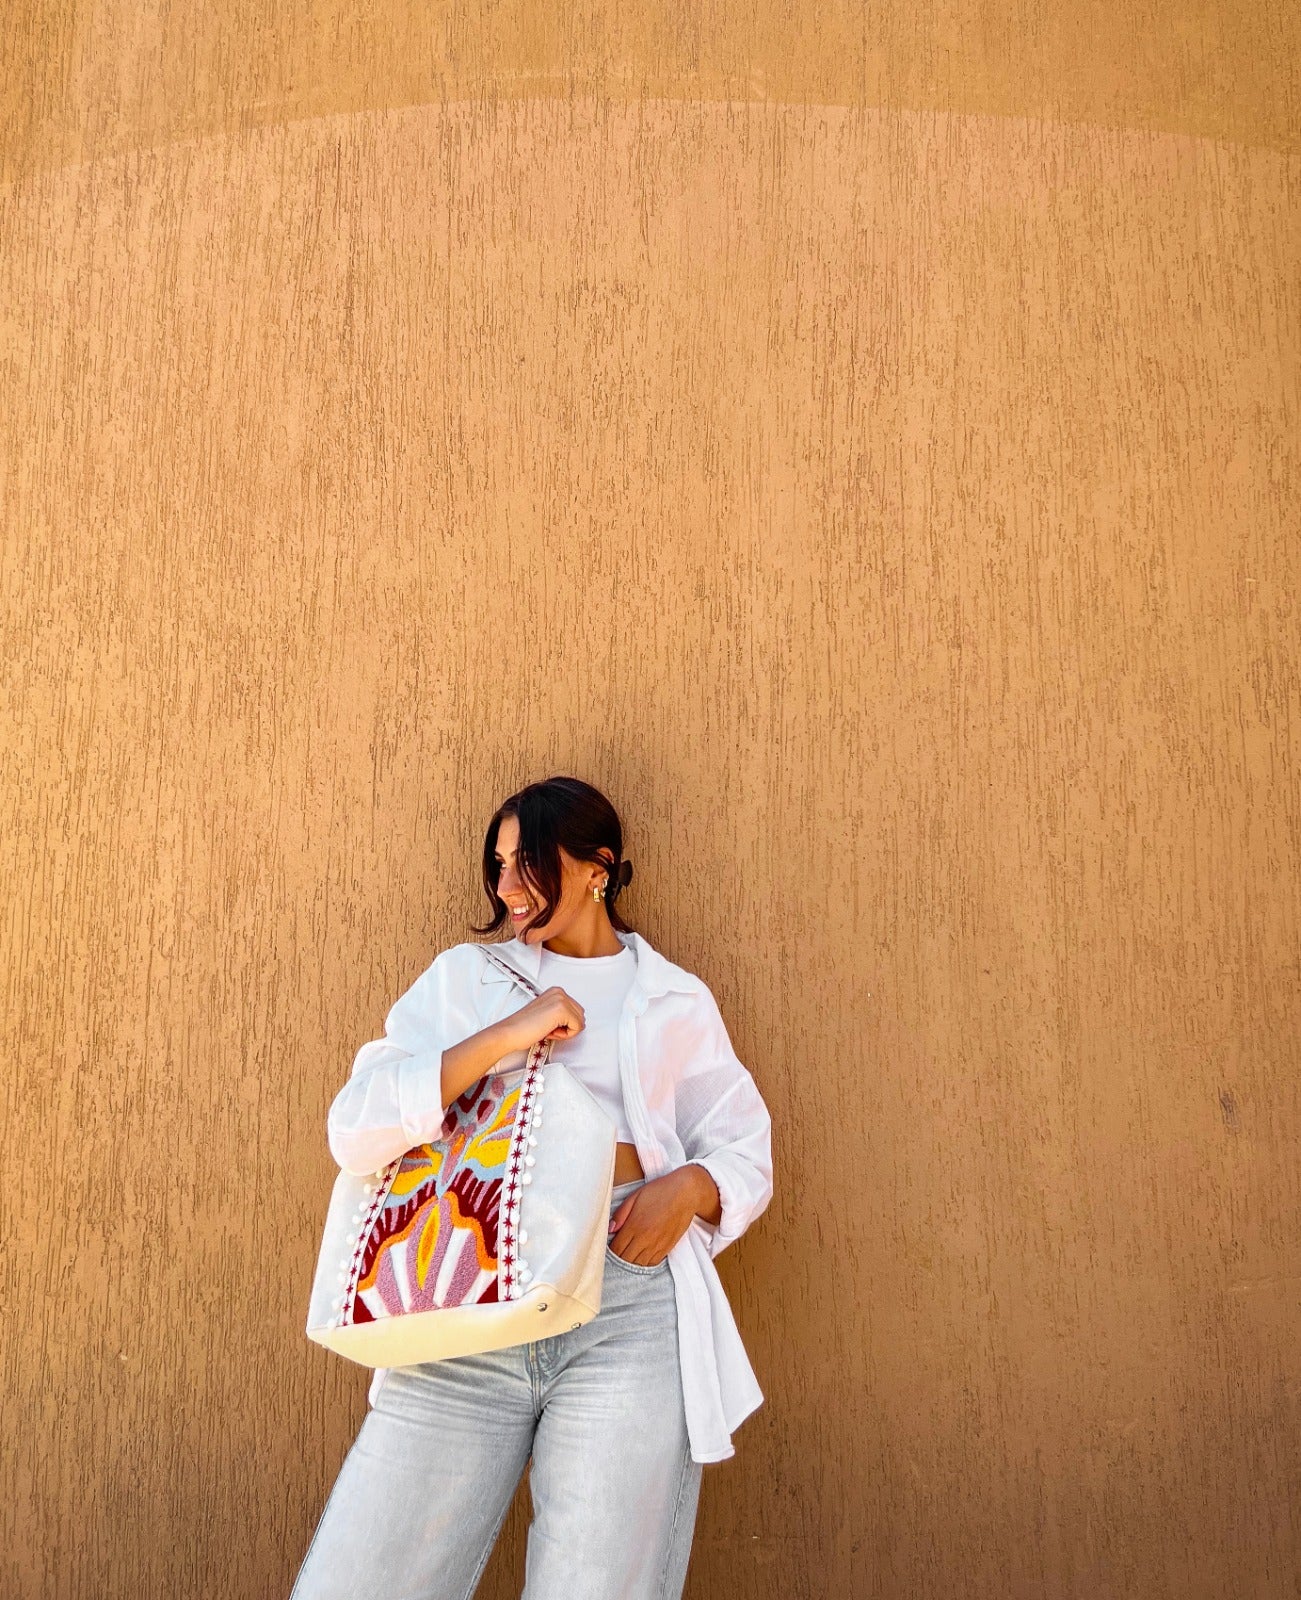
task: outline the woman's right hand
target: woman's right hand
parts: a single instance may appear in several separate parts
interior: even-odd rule
[[[583,1007],[559,986],[551,986],[503,1021],[502,1025],[512,1042],[512,1048],[526,1050],[542,1039],[564,1040],[576,1037],[585,1028],[585,1015]]]

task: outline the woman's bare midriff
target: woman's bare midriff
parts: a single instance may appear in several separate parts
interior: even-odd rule
[[[645,1176],[634,1144],[624,1142],[616,1143],[613,1183],[617,1185],[641,1179]]]

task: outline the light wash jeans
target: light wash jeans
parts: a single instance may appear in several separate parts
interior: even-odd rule
[[[390,1370],[341,1467],[289,1600],[471,1600],[527,1462],[533,1507],[522,1600],[681,1600],[696,1517],[702,1465],[690,1457],[680,1376],[674,1287],[667,1261],[648,1268],[624,1262],[607,1248],[601,1312],[583,1327],[525,1345]],[[611,1211],[640,1184],[639,1180],[614,1188]]]

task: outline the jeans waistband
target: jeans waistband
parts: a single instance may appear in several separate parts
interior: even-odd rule
[[[642,1186],[645,1181],[644,1177],[639,1179],[615,1185],[612,1190],[611,1199],[611,1211],[629,1194],[634,1190]]]

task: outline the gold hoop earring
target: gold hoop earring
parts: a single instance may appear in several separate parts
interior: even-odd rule
[[[599,886],[593,885],[593,898],[595,902],[599,903],[604,892],[605,884]]]

